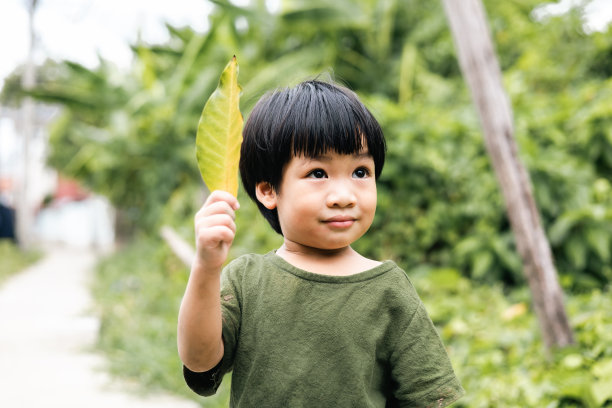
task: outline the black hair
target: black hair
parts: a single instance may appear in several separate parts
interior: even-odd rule
[[[353,92],[339,85],[310,79],[291,88],[283,88],[266,94],[257,102],[244,126],[239,168],[243,185],[246,191],[275,231],[282,235],[276,208],[270,211],[256,198],[256,185],[261,182],[267,182],[275,191],[279,191],[284,166],[295,156],[315,157],[330,151],[340,154],[351,154],[361,152],[365,141],[369,153],[373,158],[375,166],[375,178],[378,179],[384,165],[386,145],[382,129],[374,117]]]

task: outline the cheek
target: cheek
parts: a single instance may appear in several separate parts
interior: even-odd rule
[[[309,205],[307,201],[297,198],[289,203],[284,202],[277,207],[278,214],[282,229],[287,232],[299,230],[306,228],[307,226],[305,221],[310,219],[313,217],[314,209],[314,205]]]
[[[362,207],[366,210],[373,213],[375,212],[377,204],[377,191],[375,185],[374,186],[369,188],[367,192],[363,195],[362,202]]]
[[[376,209],[376,200],[373,200],[368,207],[367,210],[369,220],[370,224],[373,220],[375,215]]]
[[[317,218],[317,208],[314,203],[305,199],[300,198],[296,198],[295,202],[292,205],[292,209],[288,212],[287,217],[291,220],[293,224],[301,225],[305,223],[305,221]]]

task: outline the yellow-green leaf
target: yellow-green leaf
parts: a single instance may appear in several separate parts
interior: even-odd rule
[[[201,175],[209,190],[223,190],[237,196],[238,184],[238,168],[242,138],[243,118],[239,108],[239,98],[241,90],[237,80],[238,74],[238,65],[235,55],[222,72],[218,86],[206,103],[199,121],[196,139],[196,157]]]

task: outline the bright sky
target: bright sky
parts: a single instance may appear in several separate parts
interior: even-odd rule
[[[559,0],[555,1],[551,0],[549,5],[544,8],[547,13],[556,14],[565,12],[571,5],[577,5],[582,3],[589,2],[586,7],[585,11],[586,17],[586,29],[592,31],[603,31],[612,20],[612,0]]]
[[[97,53],[121,66],[129,65],[131,58],[129,45],[137,40],[139,32],[146,42],[161,42],[168,38],[164,22],[179,26],[189,25],[197,31],[205,31],[207,24],[207,16],[213,6],[206,0],[39,0],[35,16],[35,27],[39,44],[39,51],[35,57],[39,62],[46,56],[56,59],[71,59],[91,67],[97,63]],[[0,0],[0,82],[17,66],[26,60],[29,45],[27,4],[31,0]]]
[[[97,63],[97,53],[121,66],[127,66],[130,62],[131,56],[129,44],[135,42],[139,32],[144,40],[151,43],[163,41],[168,37],[163,23],[167,22],[179,26],[189,25],[197,31],[205,31],[207,24],[207,16],[212,7],[208,0],[38,0],[39,4],[35,18],[35,28],[38,34],[39,51],[36,57],[39,62],[46,56],[56,59],[70,59],[91,67]],[[0,87],[5,78],[16,66],[25,61],[29,45],[28,32],[28,19],[26,4],[31,0],[0,0]],[[612,0],[593,0],[587,8],[588,28],[594,30],[602,30],[612,18]],[[562,0],[546,9],[551,14],[565,11],[568,4],[577,2],[581,0]],[[248,3],[248,0],[232,0],[237,4]],[[270,0],[271,4],[281,0]]]

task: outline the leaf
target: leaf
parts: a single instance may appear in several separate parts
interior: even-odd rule
[[[607,263],[610,259],[610,238],[609,234],[606,230],[597,228],[587,231],[586,236],[587,241],[591,247],[597,254],[601,260]]]
[[[603,405],[608,400],[612,399],[612,380],[608,379],[596,381],[591,385],[591,392],[594,400],[598,407]]]
[[[561,243],[572,229],[580,220],[580,219],[575,212],[569,211],[568,213],[564,214],[557,219],[550,229],[548,234],[550,240],[553,245]]]
[[[574,267],[580,269],[584,268],[587,260],[587,249],[584,243],[581,238],[577,237],[571,237],[568,241],[565,247],[565,250],[571,262]]]
[[[591,371],[596,377],[601,378],[606,378],[612,380],[612,359],[606,359],[601,361],[600,361],[593,366]]]
[[[479,279],[484,277],[490,270],[494,260],[492,254],[487,251],[483,250],[478,252],[477,252],[473,259],[472,264],[472,276]]]
[[[575,370],[579,368],[583,365],[584,359],[580,354],[576,353],[572,353],[564,357],[562,361],[561,360],[561,365],[565,368],[571,370]]]
[[[196,139],[196,156],[200,172],[205,183],[210,191],[223,190],[237,196],[238,184],[238,167],[242,137],[243,118],[239,108],[239,99],[241,88],[237,82],[238,72],[238,65],[235,55],[222,72],[217,89],[213,93],[205,104],[199,121]]]
[[[503,321],[511,321],[519,317],[524,315],[527,311],[527,303],[521,302],[512,305],[505,310],[504,311],[501,316]]]
[[[432,284],[437,288],[441,290],[445,290],[452,291],[458,289],[461,283],[462,278],[460,274],[457,270],[450,268],[436,268],[431,271],[429,278]]]

